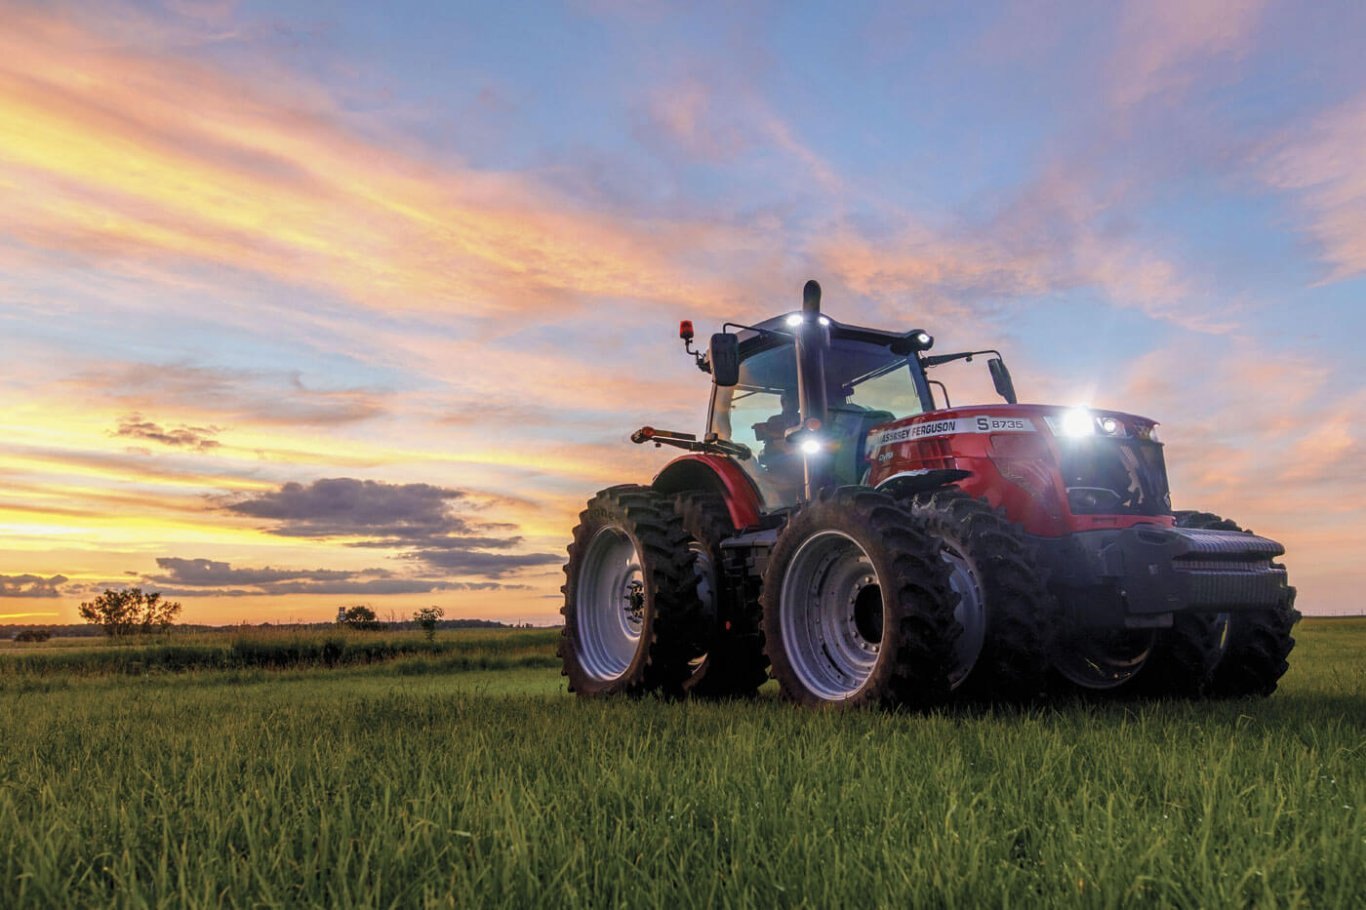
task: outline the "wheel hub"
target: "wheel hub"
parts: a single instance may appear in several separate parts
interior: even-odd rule
[[[811,692],[824,700],[839,701],[853,696],[865,685],[876,666],[883,636],[885,610],[879,580],[869,555],[858,542],[843,532],[827,530],[812,535],[798,547],[784,576],[780,592],[780,624],[784,650],[799,681]]]

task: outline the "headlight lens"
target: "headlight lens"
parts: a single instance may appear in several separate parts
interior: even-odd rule
[[[1096,435],[1096,423],[1094,415],[1086,408],[1075,408],[1064,412],[1056,422],[1055,430],[1068,437],[1083,437]]]
[[[813,455],[817,454],[821,451],[822,447],[820,440],[813,437],[809,437],[800,442],[800,448],[803,453],[809,455]]]

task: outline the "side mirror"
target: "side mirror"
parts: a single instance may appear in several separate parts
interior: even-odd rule
[[[721,387],[733,387],[739,383],[739,343],[737,335],[726,333],[718,333],[711,336],[708,358],[715,383]]]
[[[993,357],[988,360],[988,367],[996,391],[1009,405],[1018,403],[1010,372],[1000,357]]]

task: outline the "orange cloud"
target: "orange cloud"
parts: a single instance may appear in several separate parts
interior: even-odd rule
[[[10,10],[0,40],[0,188],[7,198],[7,233],[27,243],[95,257],[219,264],[256,271],[277,280],[332,290],[358,302],[390,309],[457,309],[464,314],[527,310],[577,294],[673,301],[715,301],[723,289],[690,277],[667,259],[667,249],[690,245],[712,229],[684,223],[623,222],[578,209],[528,178],[430,165],[393,142],[368,141],[345,129],[342,115],[304,87],[274,84],[269,89],[189,61],[111,46],[95,31],[41,12]]]

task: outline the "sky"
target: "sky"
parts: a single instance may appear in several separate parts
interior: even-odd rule
[[[1366,4],[1225,0],[979,3],[682,3],[575,0],[566,3],[0,2],[0,623],[75,623],[79,603],[110,587],[139,585],[183,602],[182,622],[327,621],[341,604],[368,603],[384,618],[439,604],[448,616],[555,622],[568,532],[594,490],[651,478],[670,453],[627,441],[641,424],[700,431],[709,387],[677,342],[677,321],[692,318],[701,334],[796,308],[806,278],[823,283],[825,311],[840,321],[933,332],[939,351],[996,346],[1006,354],[1023,401],[1112,407],[1160,420],[1176,507],[1216,511],[1283,542],[1303,613],[1360,613],[1364,588],[1366,244]],[[965,395],[983,387],[972,365],[946,366],[940,376]]]

